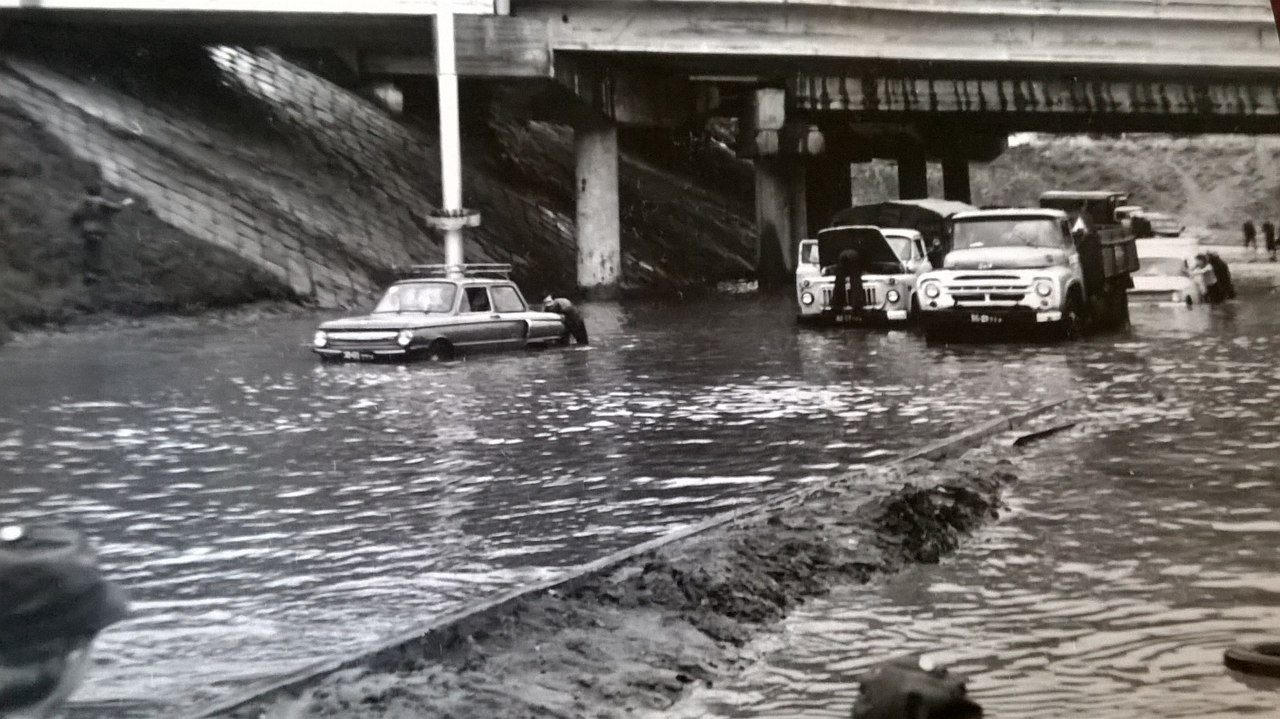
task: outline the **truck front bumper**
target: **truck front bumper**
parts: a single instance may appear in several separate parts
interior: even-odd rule
[[[955,308],[926,310],[919,313],[926,327],[1029,327],[1062,321],[1061,310],[1037,310],[1027,307],[984,307],[980,308],[956,307]]]

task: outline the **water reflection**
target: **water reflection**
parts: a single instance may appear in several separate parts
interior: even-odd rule
[[[1274,541],[1280,528],[1280,486],[1275,483],[1280,435],[1280,366],[1276,362],[1280,321],[1258,298],[1234,307],[1198,312],[1135,312],[1133,335],[1109,346],[1082,346],[1074,361],[1107,384],[1093,396],[1087,427],[1026,452],[1009,516],[938,567],[915,568],[877,588],[843,590],[805,608],[788,622],[789,645],[732,686],[701,692],[677,714],[689,717],[844,717],[856,696],[856,675],[885,657],[909,651],[930,651],[976,677],[970,688],[991,717],[1208,717],[1275,716],[1280,682],[1234,675],[1222,666],[1224,648],[1273,633],[1280,622]]]
[[[84,708],[109,700],[190,704],[254,675],[273,673],[363,643],[500,589],[541,578],[688,522],[821,476],[871,462],[976,421],[1083,388],[1096,393],[1095,380],[1121,373],[1146,394],[1098,408],[1123,428],[1197,419],[1211,432],[1226,405],[1203,410],[1188,402],[1152,402],[1156,390],[1178,397],[1188,375],[1236,387],[1243,376],[1276,376],[1262,360],[1270,344],[1216,344],[1211,317],[1201,331],[1161,318],[1155,331],[1068,345],[931,347],[909,332],[797,332],[788,300],[745,296],[690,304],[589,305],[590,347],[489,357],[437,366],[319,366],[304,348],[313,322],[272,321],[250,329],[165,329],[83,340],[0,352],[0,474],[0,511],[22,517],[53,516],[83,527],[100,541],[107,567],[132,588],[141,614],[102,635],[99,666],[78,698]],[[1269,406],[1247,404],[1257,393],[1239,398],[1260,423]],[[1275,467],[1253,453],[1257,482]],[[173,715],[173,708],[142,707],[139,714]]]

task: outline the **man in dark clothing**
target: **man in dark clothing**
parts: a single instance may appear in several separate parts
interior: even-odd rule
[[[847,249],[838,254],[835,271],[835,284],[831,304],[833,311],[841,315],[847,311],[861,315],[864,303],[864,291],[862,283],[862,272],[860,257],[856,250]]]
[[[564,321],[568,335],[572,336],[575,342],[580,345],[588,344],[588,336],[585,323],[579,310],[567,298],[554,298],[549,295],[543,300],[543,310],[561,315]]]
[[[1252,249],[1256,252],[1257,247],[1256,238],[1256,230],[1254,225],[1251,220],[1247,220],[1242,224],[1242,229],[1244,237],[1244,245],[1246,249]]]
[[[78,229],[84,244],[84,284],[93,285],[99,280],[102,268],[102,249],[108,233],[111,219],[117,213],[132,204],[133,200],[129,197],[119,204],[103,198],[100,185],[91,182],[86,188],[86,194],[80,205],[72,215],[71,222]]]
[[[1276,227],[1269,219],[1262,224],[1262,230],[1266,249],[1269,257],[1269,261],[1276,262],[1277,248]]]
[[[1205,258],[1212,269],[1217,281],[1218,292],[1217,301],[1229,299],[1234,299],[1236,295],[1227,263],[1215,252],[1205,252]]]

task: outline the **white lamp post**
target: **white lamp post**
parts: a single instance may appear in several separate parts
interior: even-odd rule
[[[479,226],[479,214],[465,209],[462,203],[462,168],[459,123],[459,109],[453,12],[449,0],[439,0],[435,22],[437,79],[438,88],[442,198],[440,210],[428,218],[431,224],[444,232],[444,262],[450,275],[461,274],[465,260],[462,228]]]

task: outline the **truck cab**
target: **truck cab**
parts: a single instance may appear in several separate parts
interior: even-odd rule
[[[917,277],[931,269],[923,235],[918,230],[899,228],[883,228],[867,225],[844,225],[827,228],[818,233],[818,238],[801,240],[796,268],[796,293],[799,320],[803,322],[840,322],[855,319],[900,323],[910,320],[917,304],[916,295]],[[841,251],[855,249],[861,258],[863,293],[861,312],[847,312],[842,308],[832,306],[835,284],[835,266]]]

